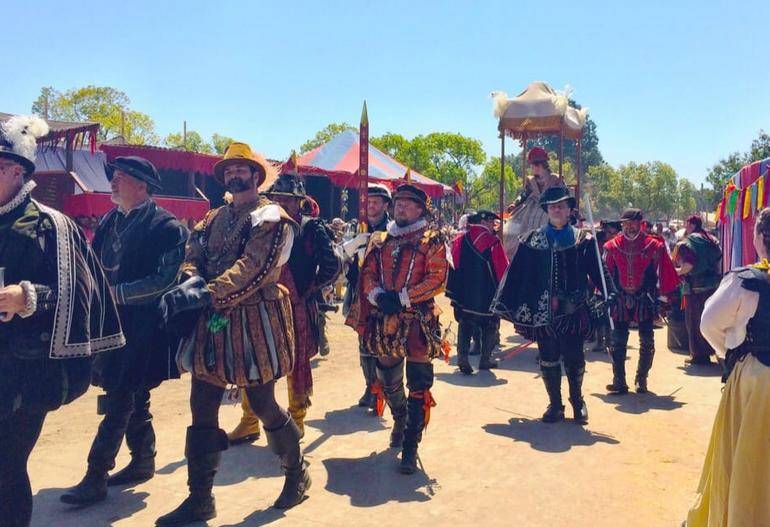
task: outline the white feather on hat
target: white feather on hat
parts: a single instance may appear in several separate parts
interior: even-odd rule
[[[36,156],[37,144],[37,139],[48,134],[49,130],[48,124],[41,117],[26,115],[15,115],[0,125],[5,138],[11,145],[13,153],[24,157],[34,162]]]

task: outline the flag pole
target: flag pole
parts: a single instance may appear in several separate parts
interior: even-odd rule
[[[358,220],[359,232],[368,232],[367,217],[368,191],[368,168],[369,124],[366,100],[364,101],[359,128],[359,158],[358,181],[359,199]]]

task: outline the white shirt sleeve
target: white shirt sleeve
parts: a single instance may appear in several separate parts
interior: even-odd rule
[[[703,336],[715,350],[720,357],[724,357],[727,350],[737,348],[746,339],[746,328],[749,321],[755,314],[758,304],[759,296],[757,292],[750,291],[742,287],[742,281],[736,273],[729,273],[724,278],[715,293],[707,300],[702,314],[700,330]]]

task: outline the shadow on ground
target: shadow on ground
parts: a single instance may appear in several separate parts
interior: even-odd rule
[[[615,409],[618,411],[631,414],[641,414],[653,410],[671,411],[683,407],[686,403],[676,400],[673,395],[658,395],[651,391],[645,394],[638,394],[631,392],[625,395],[599,394],[595,393],[591,395],[600,399],[605,403],[615,405]]]
[[[146,492],[136,492],[134,488],[110,487],[107,499],[87,508],[88,520],[84,521],[85,509],[64,504],[59,501],[60,496],[68,489],[64,488],[49,488],[39,490],[34,496],[34,507],[31,525],[55,525],[59,527],[91,525],[110,526],[123,519],[128,518],[147,507],[145,500],[150,495]],[[51,518],[57,518],[52,523]],[[74,486],[78,481],[73,481]]]
[[[215,479],[215,487],[227,486],[240,483],[250,478],[261,478],[282,476],[279,460],[268,448],[264,439],[262,439],[253,444],[243,444],[231,447],[222,453],[221,463]],[[186,459],[181,459],[170,463],[157,470],[157,474],[169,475],[186,466]]]
[[[499,365],[499,369],[511,371],[519,371],[528,372],[536,374],[540,374],[540,369],[538,359],[538,351],[535,343],[530,346],[530,347],[508,358],[508,356],[515,348],[515,346],[503,350],[497,357],[500,360]]]
[[[317,419],[306,421],[304,426],[314,428],[320,431],[321,435],[305,446],[303,450],[306,454],[312,452],[332,436],[347,435],[359,432],[376,432],[386,429],[382,419],[369,413],[367,409],[354,405],[350,407],[327,412],[323,419]]]
[[[360,458],[335,458],[323,460],[328,476],[326,490],[335,494],[349,496],[351,505],[357,507],[374,507],[393,501],[402,502],[425,502],[432,498],[439,487],[436,481],[428,476],[420,463],[418,472],[412,475],[404,475],[398,472],[398,450],[392,449]]]
[[[222,527],[256,527],[270,524],[285,517],[285,511],[270,507],[262,510],[255,511],[246,517],[240,522],[236,524],[230,524],[222,525]]]
[[[529,443],[532,448],[539,451],[557,453],[566,452],[574,446],[590,446],[596,443],[619,444],[618,440],[610,436],[592,431],[569,420],[557,423],[544,423],[538,419],[516,417],[509,420],[508,424],[497,423],[484,425],[482,428],[488,433],[510,438],[516,441]]]
[[[680,370],[689,376],[700,377],[721,377],[723,373],[723,368],[715,363],[710,365],[700,365],[678,366],[677,369]]]
[[[476,370],[474,366],[475,373],[472,375],[464,375],[458,370],[452,373],[439,373],[435,374],[436,379],[455,386],[470,387],[486,387],[503,385],[508,383],[508,379],[498,378],[491,370]]]

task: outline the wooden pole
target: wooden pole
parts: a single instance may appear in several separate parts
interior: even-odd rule
[[[580,203],[580,198],[582,163],[582,136],[576,140],[576,197],[575,195],[576,203],[576,207],[579,211]]]
[[[505,208],[505,139],[505,131],[502,129],[501,136],[501,169],[499,189],[499,208],[501,221],[504,216]],[[502,226],[499,230],[498,234],[502,241],[503,233]]]
[[[359,180],[359,209],[358,214],[359,232],[368,232],[367,223],[368,183],[368,157],[369,125],[366,101],[364,101],[359,128],[359,168],[358,172]]]
[[[521,164],[521,172],[522,182],[523,188],[526,188],[526,182],[527,160],[527,135],[528,134],[524,133],[521,140],[522,157]]]
[[[72,135],[68,133],[66,137],[65,144],[65,170],[68,175],[73,171],[73,149],[74,143]]]
[[[187,120],[183,121],[183,149],[187,151],[187,126],[186,121]]]
[[[564,140],[563,119],[562,124],[560,131],[559,138],[559,175],[562,179],[564,178],[563,171],[564,147]]]
[[[121,111],[121,136],[123,140],[123,143],[126,144],[128,143],[126,136],[125,129],[125,111]]]

